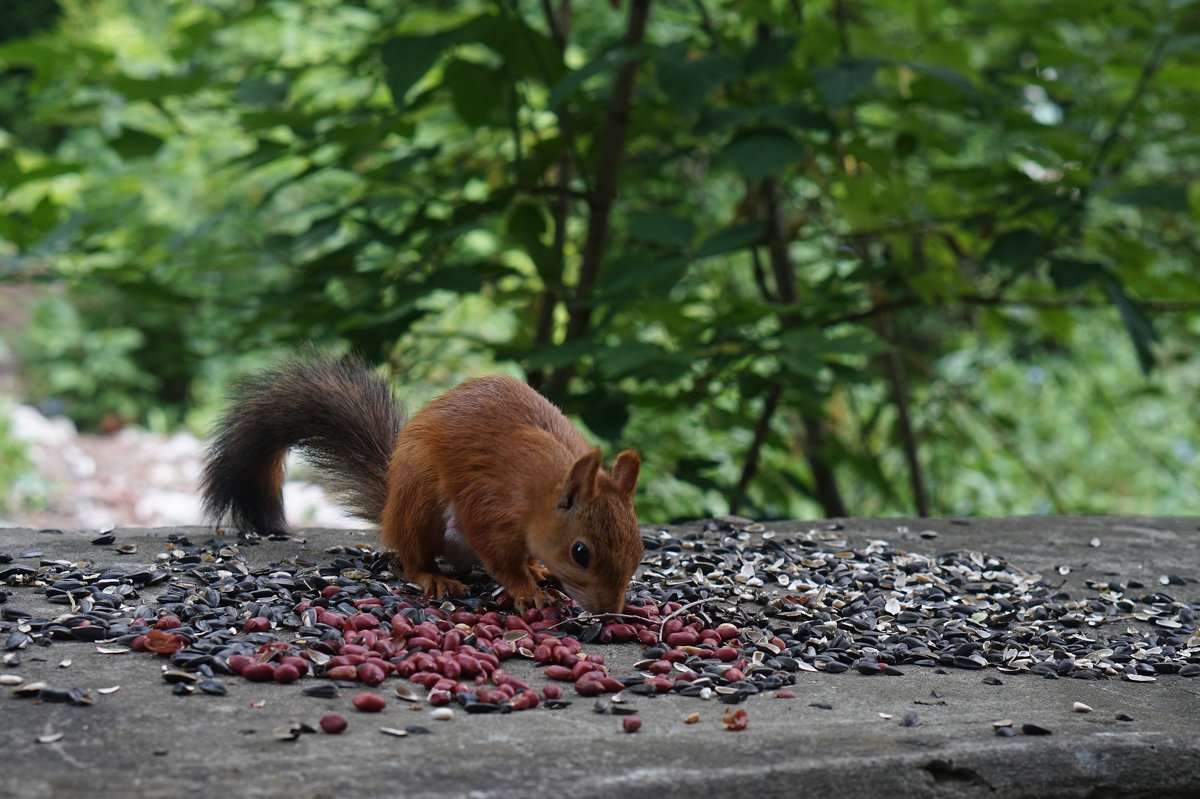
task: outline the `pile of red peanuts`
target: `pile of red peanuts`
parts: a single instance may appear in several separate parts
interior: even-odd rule
[[[552,681],[572,682],[578,695],[589,696],[620,691],[640,681],[655,692],[665,692],[698,676],[681,662],[693,655],[726,663],[725,679],[740,680],[747,665],[738,628],[728,623],[709,628],[696,617],[687,616],[679,603],[627,605],[623,613],[604,621],[594,639],[600,643],[636,642],[657,649],[658,659],[643,663],[639,677],[616,678],[608,673],[602,654],[585,653],[578,637],[553,633],[568,617],[562,608],[530,609],[523,613],[461,609],[450,610],[402,599],[385,611],[380,597],[350,599],[357,613],[349,614],[330,609],[328,601],[305,600],[295,607],[295,612],[341,632],[342,640],[262,643],[255,655],[230,655],[228,669],[250,681],[289,683],[308,675],[377,686],[393,675],[425,687],[431,706],[449,705],[460,693],[474,694],[471,700],[522,710],[538,706],[542,699],[560,699],[563,693],[555,682],[545,685],[541,695],[523,680],[505,672],[500,663],[517,655],[545,665],[544,675]],[[180,625],[177,617],[160,616],[153,630],[133,641],[133,648],[167,654],[188,643],[186,637],[167,633]],[[261,615],[244,621],[244,633],[269,632],[273,623]],[[323,591],[322,600],[335,598],[339,587],[330,585]],[[419,607],[425,620],[415,623],[408,617]]]

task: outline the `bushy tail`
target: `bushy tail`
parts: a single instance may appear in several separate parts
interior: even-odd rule
[[[202,487],[205,514],[215,523],[229,516],[234,525],[267,533],[287,530],[282,501],[283,466],[287,452],[295,447],[320,471],[323,483],[355,515],[378,524],[386,501],[388,463],[404,418],[389,386],[360,360],[351,358],[338,361],[317,356],[289,359],[277,367],[241,380],[231,391],[232,404],[218,424],[203,470]]]

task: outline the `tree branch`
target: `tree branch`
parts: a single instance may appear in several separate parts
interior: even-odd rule
[[[755,246],[750,248],[755,283],[763,299],[769,302],[775,303],[779,302],[778,298],[774,296],[766,281],[766,277],[758,247]]]
[[[722,50],[720,37],[706,8],[702,0],[693,0],[693,5],[700,17],[700,27],[709,38],[714,52],[721,52]]]
[[[1165,55],[1165,48],[1172,38],[1170,31],[1160,35],[1143,67],[1133,92],[1119,110],[1110,129],[1102,141],[1093,158],[1088,171],[1091,176],[1088,185],[1100,174],[1108,155],[1120,136],[1120,129],[1124,124],[1144,95],[1152,78],[1161,66]]]
[[[1051,310],[1090,309],[1100,310],[1113,308],[1111,301],[1074,299],[1010,298],[970,294],[949,298],[939,303],[940,308],[956,304],[986,307],[1022,307]],[[820,320],[819,325],[826,328],[869,320],[890,312],[927,305],[921,298],[910,296],[878,303],[865,310]],[[1158,313],[1191,313],[1200,312],[1200,300],[1176,300],[1151,299],[1137,301],[1137,305],[1145,310]]]
[[[877,326],[880,336],[888,345],[888,351],[883,357],[886,376],[890,387],[893,404],[897,410],[901,443],[907,465],[916,513],[917,517],[929,517],[931,512],[929,499],[918,451],[918,446],[910,415],[910,402],[905,374],[897,349],[897,336],[891,313],[886,311],[877,318]]]
[[[742,500],[746,497],[747,490],[757,472],[761,450],[769,433],[770,423],[783,393],[783,383],[777,380],[771,384],[764,401],[763,408],[756,423],[752,442],[743,460],[742,469],[732,497],[730,499],[730,512],[735,514],[739,512]]]
[[[795,268],[787,247],[788,239],[777,182],[771,176],[762,181],[759,194],[766,221],[765,241],[775,282],[775,300],[781,304],[794,306],[798,298]],[[846,508],[836,481],[836,475],[825,460],[822,452],[826,435],[826,421],[806,410],[800,410],[806,438],[805,455],[812,473],[815,495],[827,516],[846,516]],[[780,314],[781,324],[785,327],[801,326],[808,323],[800,312],[793,311]],[[758,450],[766,440],[757,437],[746,457],[746,464],[756,470],[759,458]],[[748,485],[755,472],[744,472],[743,477]],[[770,416],[764,407],[764,418],[759,424],[769,424]],[[768,407],[772,415],[775,407]]]
[[[851,50],[849,40],[849,11],[846,0],[835,0],[833,14],[838,31],[839,49],[841,57],[845,58],[851,55]]]
[[[554,232],[551,250],[557,266],[556,273],[561,276],[563,269],[571,200],[575,196],[569,185],[572,173],[572,152],[568,144],[571,139],[568,135],[559,151],[554,185],[547,187],[534,187],[538,191],[554,193],[553,212]],[[560,300],[561,285],[545,285],[539,299],[538,314],[534,336],[535,345],[545,347],[551,344],[553,336],[554,316]],[[571,15],[570,0],[562,0],[559,13],[555,13],[549,0],[543,0],[543,9],[555,44],[561,52],[565,51],[569,38]],[[539,392],[547,382],[549,375],[549,367],[543,367],[528,376],[529,384]],[[559,110],[559,125],[565,131],[569,130],[570,118],[565,108]]]
[[[594,184],[589,202],[590,218],[582,255],[580,273],[567,325],[566,342],[578,340],[587,332],[591,319],[594,288],[608,243],[611,209],[616,197],[637,72],[642,59],[631,59],[618,69],[611,94],[605,126],[599,142]],[[651,0],[632,0],[623,47],[633,50],[643,42]]]

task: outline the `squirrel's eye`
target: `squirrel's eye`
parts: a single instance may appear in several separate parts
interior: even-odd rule
[[[590,553],[586,545],[580,541],[576,541],[571,548],[571,557],[579,566],[585,568],[589,565],[590,559]]]

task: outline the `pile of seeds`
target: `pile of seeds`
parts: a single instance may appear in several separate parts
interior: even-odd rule
[[[33,568],[0,555],[0,584],[43,591],[48,601],[64,608],[60,616],[36,618],[10,601],[0,607],[0,633],[6,665],[17,663],[23,648],[65,640],[93,642],[101,652],[148,651],[169,660],[164,676],[178,693],[226,693],[222,675],[283,683],[312,678],[305,693],[330,696],[342,688],[402,679],[395,692],[412,702],[422,698],[407,683],[418,684],[433,707],[456,703],[472,714],[569,705],[560,685],[569,682],[577,695],[678,693],[736,704],[759,692],[781,690],[803,672],[858,672],[868,675],[901,674],[904,666],[1032,672],[1051,678],[1154,680],[1160,674],[1200,675],[1200,635],[1195,629],[1200,607],[1132,583],[1089,584],[1089,596],[1073,597],[1039,576],[1013,568],[999,558],[971,551],[926,557],[877,541],[854,551],[830,529],[784,538],[751,523],[733,522],[680,538],[664,531],[646,536],[646,556],[623,615],[599,618],[583,614],[571,603],[519,613],[483,574],[472,586],[472,598],[430,602],[393,578],[387,557],[366,546],[329,550],[323,563],[297,556],[262,568],[249,567],[243,549],[259,541],[255,535],[216,536],[197,544],[177,534],[149,568],[136,570],[45,560]],[[641,644],[642,658],[625,674],[610,673],[601,652],[610,643]],[[512,658],[533,660],[550,680],[539,691],[501,665]]]

